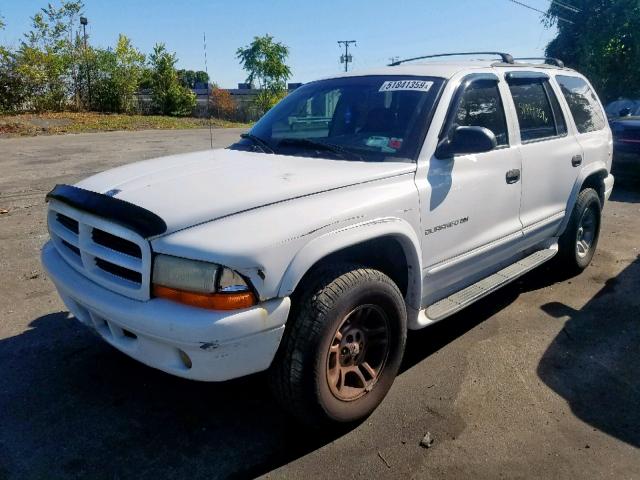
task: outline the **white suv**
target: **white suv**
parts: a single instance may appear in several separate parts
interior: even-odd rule
[[[443,63],[404,61],[372,71],[346,74],[305,84],[280,102],[232,147],[135,163],[95,175],[73,186],[59,185],[48,195],[48,226],[51,239],[43,248],[41,260],[69,310],[117,349],[152,367],[193,380],[220,381],[269,369],[275,396],[297,417],[311,424],[358,421],[374,410],[390,388],[401,362],[408,329],[419,329],[443,319],[553,257],[566,269],[578,272],[589,264],[597,244],[602,207],[612,191],[612,138],[601,103],[586,78],[555,61],[542,64],[515,62],[509,54],[499,54],[501,60]]]

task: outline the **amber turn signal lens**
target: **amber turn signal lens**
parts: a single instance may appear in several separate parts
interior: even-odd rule
[[[252,292],[210,293],[200,293],[184,291],[159,285],[153,285],[152,292],[154,296],[197,307],[215,310],[232,310],[248,308],[258,303],[255,296]]]

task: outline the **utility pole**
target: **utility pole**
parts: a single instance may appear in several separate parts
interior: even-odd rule
[[[391,56],[393,57],[389,57],[390,64],[393,64],[399,60],[401,58],[398,56]]]
[[[346,73],[348,70],[348,64],[353,61],[352,57],[353,56],[348,53],[349,47],[350,44],[354,44],[354,46],[358,46],[357,45],[355,40],[343,40],[337,42],[339,46],[343,44],[345,48],[345,52],[340,58],[340,62],[344,64]]]
[[[88,18],[81,16],[80,18],[80,22],[83,28],[84,45],[85,67],[87,79],[88,88],[89,110],[91,109],[92,99],[91,88],[91,84],[89,64],[87,54],[87,43],[86,26],[88,23]]]

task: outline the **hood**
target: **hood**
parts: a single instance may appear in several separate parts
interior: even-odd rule
[[[415,164],[398,162],[366,162],[287,156],[228,150],[224,149],[177,155],[139,162],[103,172],[80,182],[75,186],[100,193],[107,193],[111,196],[140,206],[160,216],[167,224],[167,233],[263,206],[312,194],[398,175],[415,171]]]

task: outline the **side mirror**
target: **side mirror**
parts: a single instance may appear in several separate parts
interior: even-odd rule
[[[619,111],[619,116],[622,117],[630,116],[631,112],[631,110],[629,107],[625,107]]]
[[[434,155],[438,158],[452,158],[454,155],[480,153],[491,151],[497,146],[497,141],[493,132],[485,127],[473,126],[458,126],[453,129],[452,133],[440,141]]]

